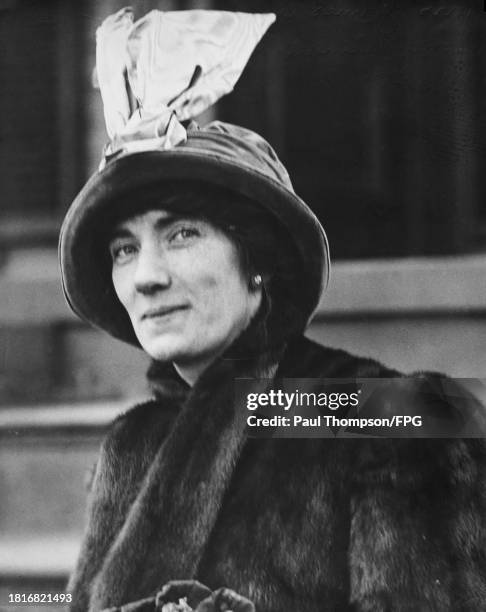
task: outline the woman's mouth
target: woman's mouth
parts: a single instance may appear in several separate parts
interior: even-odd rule
[[[185,310],[189,307],[185,305],[175,305],[173,306],[162,306],[149,309],[142,315],[141,320],[156,320],[165,318],[174,313]]]

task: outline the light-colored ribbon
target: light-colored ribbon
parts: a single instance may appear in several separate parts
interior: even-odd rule
[[[163,12],[154,10],[134,23],[132,9],[126,8],[108,17],[97,31],[96,73],[103,101],[106,126],[110,141],[105,150],[105,159],[121,154],[156,149],[169,149],[186,140],[187,134],[181,122],[196,117],[227,93],[231,92],[256,46],[268,28],[275,20],[275,14],[251,14],[236,12],[196,10]]]

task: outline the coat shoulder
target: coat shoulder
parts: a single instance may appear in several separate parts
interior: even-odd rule
[[[305,337],[300,337],[288,346],[281,369],[281,376],[297,378],[388,378],[399,379],[385,387],[389,392],[377,390],[363,410],[369,412],[364,416],[387,417],[393,414],[422,416],[423,426],[431,435],[419,435],[422,439],[415,438],[413,429],[409,435],[396,437],[396,433],[382,434],[378,439],[370,436],[355,440],[356,449],[355,462],[355,478],[359,481],[410,483],[425,479],[438,470],[443,470],[453,478],[469,479],[473,470],[486,468],[486,440],[467,434],[479,428],[486,433],[486,410],[479,400],[457,381],[442,373],[423,371],[407,374],[388,367],[376,360],[351,354],[344,350],[324,346]],[[437,436],[436,427],[440,425],[443,439]]]

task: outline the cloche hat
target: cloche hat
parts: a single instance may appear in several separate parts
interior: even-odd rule
[[[201,129],[192,121],[186,129],[182,122],[199,113],[232,88],[255,45],[274,19],[274,15],[252,15],[214,11],[152,12],[134,25],[131,11],[124,9],[106,20],[97,33],[97,71],[105,108],[105,115],[110,141],[99,171],[93,175],[75,199],[68,211],[61,229],[59,250],[64,294],[72,310],[82,318],[123,341],[139,346],[130,321],[100,264],[95,238],[100,224],[110,210],[128,193],[141,192],[155,185],[176,181],[203,181],[247,197],[264,208],[289,233],[300,261],[298,291],[294,299],[305,319],[309,319],[316,308],[329,279],[329,249],[325,232],[313,212],[295,193],[287,172],[270,145],[261,136],[248,129],[215,120]],[[185,64],[191,85],[175,96],[164,77],[164,66],[144,66],[144,54],[152,58],[164,50],[144,49],[148,45],[167,45],[167,27],[176,42],[170,43],[180,55],[178,66]],[[204,40],[208,41],[207,49],[214,49],[214,36],[231,42],[231,50],[239,47],[234,41],[242,40],[235,60],[225,53],[225,63],[205,55]],[[132,113],[125,82],[118,79],[120,70],[127,75],[139,107]],[[161,104],[160,90],[152,86],[158,77],[163,83],[164,97]],[[121,105],[113,89],[124,87],[125,97]],[[106,66],[106,55],[110,62],[120,62],[118,66]],[[131,51],[126,58],[117,46]],[[196,31],[197,46],[191,45]],[[153,92],[147,94],[149,81]],[[178,62],[172,57],[169,66]],[[223,77],[218,81],[218,68]],[[193,71],[195,56],[198,63]]]

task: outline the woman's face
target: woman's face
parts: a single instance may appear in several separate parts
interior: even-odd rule
[[[180,366],[209,362],[231,344],[249,323],[259,306],[262,291],[250,289],[248,279],[243,276],[236,247],[224,233],[206,221],[184,216],[180,217],[163,210],[152,210],[119,223],[109,244],[113,264],[112,277],[116,294],[129,315],[136,335],[141,345],[149,355],[158,360],[171,361]]]

